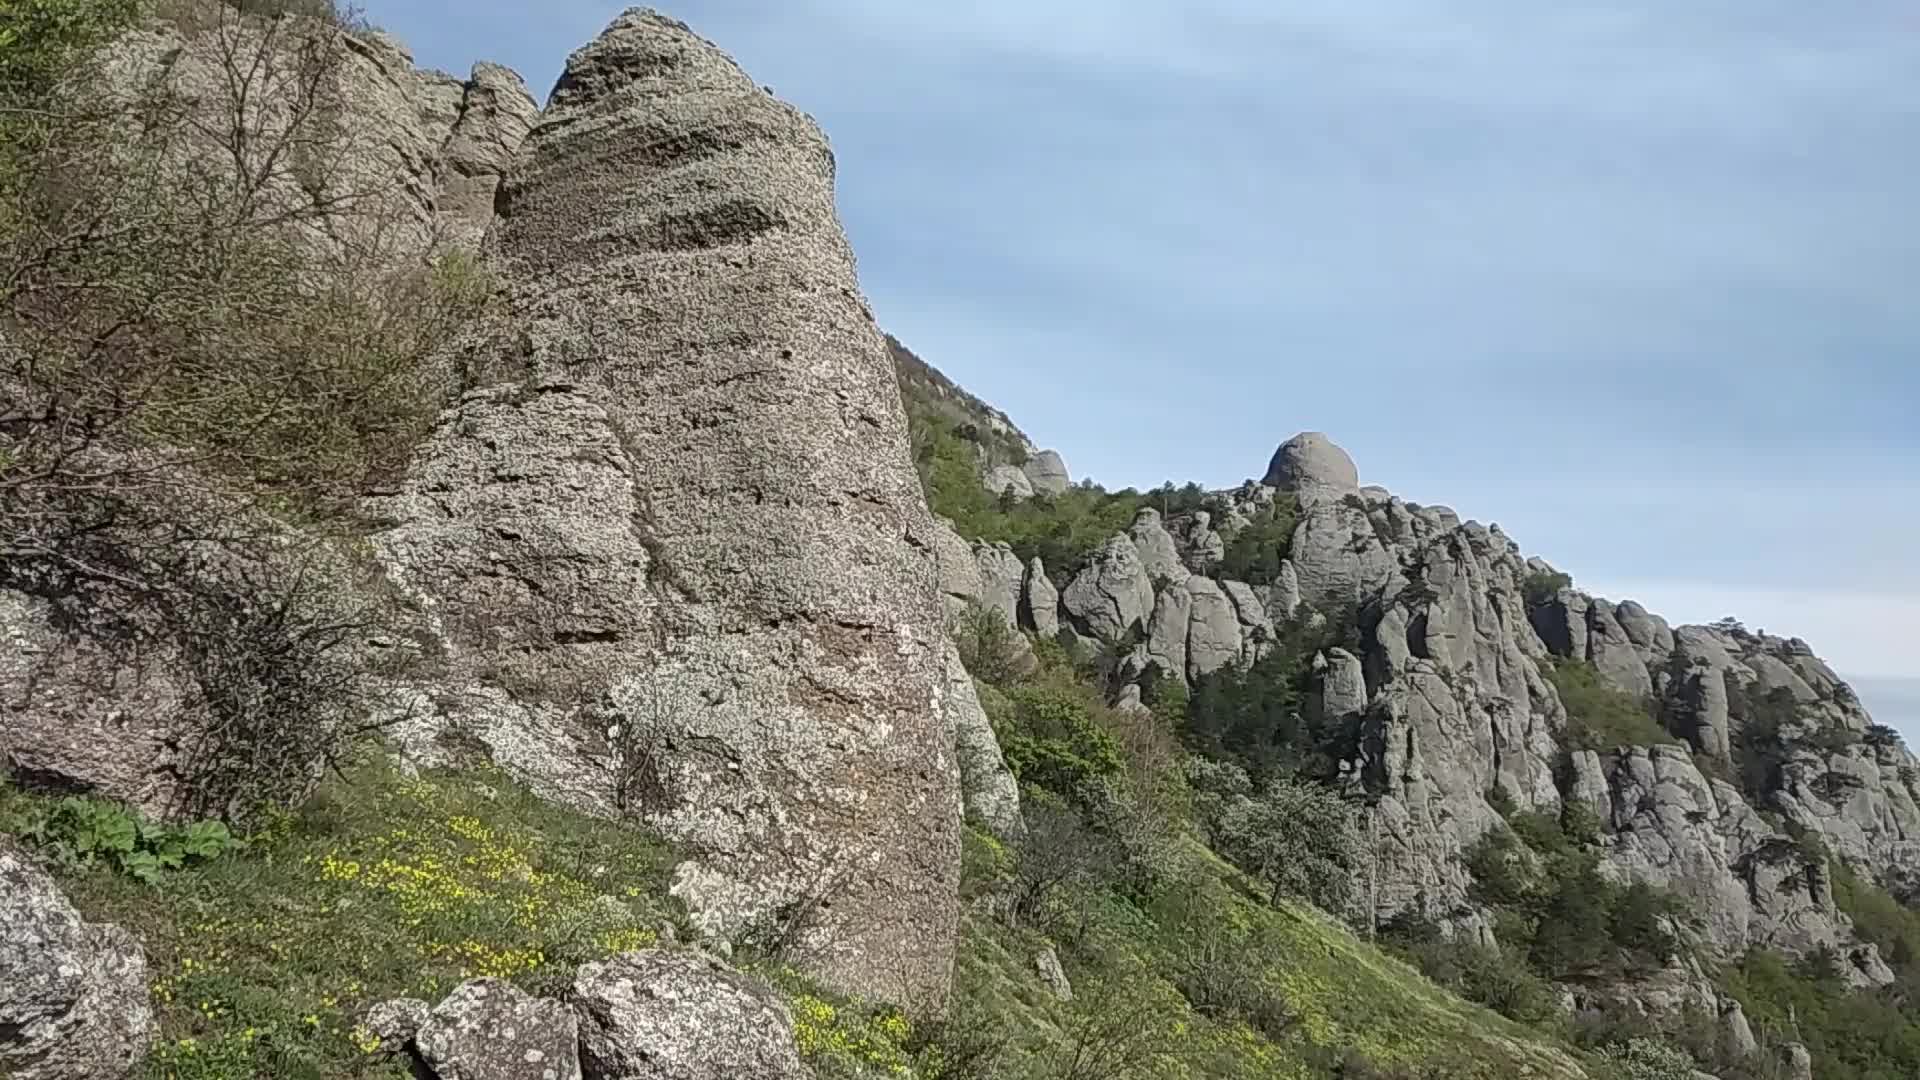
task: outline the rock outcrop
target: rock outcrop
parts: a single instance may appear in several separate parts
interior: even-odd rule
[[[1278,448],[1270,462],[1263,482],[1270,487],[1312,495],[1331,494],[1336,496],[1359,491],[1359,473],[1351,457],[1322,432],[1305,432],[1290,438]]]
[[[507,168],[485,253],[504,281],[516,333],[489,346],[529,377],[476,392],[449,410],[397,489],[368,503],[388,524],[373,540],[391,580],[427,614],[447,674],[427,688],[415,745],[450,727],[464,730],[540,791],[595,811],[633,813],[690,850],[673,886],[706,933],[731,937],[783,910],[809,910],[818,924],[797,930],[803,966],[837,986],[878,997],[939,1000],[946,986],[955,931],[960,797],[941,704],[946,680],[932,523],[909,461],[905,423],[886,347],[860,294],[833,204],[833,157],[818,129],[679,22],[636,9],[572,56],[535,128]],[[616,762],[639,755],[649,768],[621,770]]]
[[[1026,832],[1020,809],[1019,786],[1008,767],[989,720],[977,696],[973,681],[966,671],[956,648],[950,642],[946,647],[945,670],[946,685],[944,711],[950,725],[960,773],[966,812],[1002,840],[1016,840]]]
[[[153,1018],[146,979],[146,953],[132,935],[119,927],[85,923],[51,879],[8,839],[0,836],[0,1073],[16,1080],[121,1080],[133,1074],[151,1043]]]
[[[464,982],[430,1012],[413,1037],[416,1060],[433,1080],[582,1080],[577,1020],[571,1010],[559,1002],[534,998],[502,980],[486,978]]]
[[[1060,454],[1053,450],[1041,450],[1030,455],[1023,469],[1034,492],[1044,495],[1059,495],[1068,490],[1072,483],[1067,466]]]
[[[642,951],[583,966],[575,981],[570,999],[579,1018],[583,1066],[589,1080],[811,1080],[796,1051],[792,1017],[774,991],[696,952]]]

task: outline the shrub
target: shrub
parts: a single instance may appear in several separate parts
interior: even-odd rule
[[[1538,570],[1529,573],[1522,581],[1522,594],[1530,606],[1544,605],[1557,597],[1558,593],[1573,586],[1573,579],[1563,572]]]
[[[1690,1080],[1695,1075],[1694,1062],[1685,1052],[1663,1042],[1645,1038],[1636,1038],[1624,1043],[1612,1045],[1601,1050],[1598,1057],[1615,1070],[1622,1080]]]
[[[217,857],[238,844],[225,825],[217,821],[197,821],[179,827],[149,820],[123,806],[99,800],[73,796],[33,808],[17,820],[0,822],[58,865],[75,869],[105,863],[147,884],[157,884],[163,873]]]
[[[1007,908],[1011,922],[1044,930],[1059,920],[1066,902],[1075,892],[1094,888],[1113,880],[1118,871],[1119,853],[1109,838],[1093,829],[1079,812],[1051,799],[1030,799],[1024,809],[1027,833],[1020,843]]]
[[[1346,905],[1355,873],[1363,860],[1363,844],[1354,826],[1352,809],[1336,793],[1316,783],[1276,781],[1255,797],[1235,800],[1226,806],[1214,831],[1220,852],[1267,885],[1275,901],[1284,895],[1298,898],[1330,912],[1340,913]]]
[[[1025,658],[1020,632],[1010,624],[1002,611],[970,600],[965,609],[949,618],[949,635],[955,644],[964,668],[974,677],[996,686],[1007,686],[1022,675],[1022,662]]]
[[[1082,805],[1087,804],[1125,772],[1127,763],[1118,740],[1096,717],[1105,709],[1083,688],[1051,683],[1012,688],[1006,695],[1009,713],[994,726],[1009,768],[1022,783],[1036,785]]]
[[[1254,585],[1269,584],[1280,578],[1281,566],[1288,556],[1300,514],[1297,497],[1285,492],[1233,534],[1226,546],[1217,574],[1223,579],[1244,581]]]
[[[1679,742],[1659,723],[1654,705],[1606,685],[1593,665],[1587,661],[1557,660],[1548,667],[1548,674],[1568,714],[1567,741],[1574,748],[1602,751],[1622,746],[1646,746]]]

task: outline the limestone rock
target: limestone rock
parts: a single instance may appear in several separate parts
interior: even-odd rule
[[[434,1009],[414,1037],[415,1054],[437,1080],[581,1080],[577,1020],[570,1009],[558,1002],[534,998],[501,979],[483,978],[462,983]]]
[[[1364,711],[1368,703],[1368,695],[1361,663],[1358,659],[1345,649],[1335,648],[1317,658],[1316,668],[1322,670],[1322,697],[1324,714],[1330,719],[1352,716]]]
[[[950,642],[946,648],[946,715],[951,726],[966,811],[1001,839],[1014,840],[1026,833],[1020,809],[1018,785],[1007,766],[988,717],[979,702],[971,676],[966,671],[957,650]]]
[[[792,1016],[777,994],[769,988],[700,953],[653,951],[630,952],[580,968],[570,997],[580,1023],[581,1059],[588,1080],[811,1080],[795,1049]]]
[[[1129,535],[1138,551],[1153,586],[1159,588],[1184,582],[1190,573],[1182,561],[1172,535],[1164,527],[1159,511],[1149,508],[1143,508],[1137,511],[1129,530]]]
[[[389,526],[373,540],[391,577],[420,608],[470,615],[440,624],[452,672],[433,692],[490,702],[477,734],[500,763],[546,793],[606,814],[626,808],[688,851],[673,886],[704,933],[724,937],[832,888],[802,946],[801,966],[837,988],[884,999],[941,1000],[948,983],[957,918],[960,794],[942,712],[944,651],[934,529],[913,471],[892,359],[862,298],[834,207],[832,154],[818,129],[679,22],[635,9],[570,58],[545,111],[506,171],[485,253],[500,275],[517,334],[493,347],[533,374],[523,386],[494,388],[446,419],[384,507]],[[618,727],[651,749],[644,791],[615,793],[604,732]]]
[[[1000,465],[989,470],[982,481],[989,493],[996,497],[1009,496],[1017,500],[1033,498],[1034,489],[1026,473],[1018,467],[1010,465]]]
[[[1779,1054],[1782,1071],[1782,1080],[1814,1080],[1811,1052],[1803,1045],[1798,1043],[1786,1043],[1780,1047]]]
[[[1321,432],[1303,432],[1286,441],[1275,451],[1263,483],[1278,489],[1299,492],[1327,491],[1336,495],[1359,491],[1358,471],[1351,457]]]
[[[1144,622],[1154,608],[1155,596],[1148,570],[1137,547],[1129,537],[1123,534],[1111,538],[1095,552],[1061,594],[1061,607],[1076,631],[1084,637],[1097,639],[1122,638]]]
[[[1009,627],[1019,627],[1018,605],[1025,569],[1011,547],[1005,543],[989,544],[981,542],[974,545],[972,554],[979,571],[981,583],[981,603],[1002,615]]]
[[[1240,662],[1249,666],[1260,658],[1274,640],[1275,630],[1266,606],[1253,587],[1244,582],[1223,580],[1218,583],[1232,605],[1238,623],[1241,646]]]
[[[462,89],[458,114],[441,149],[436,175],[438,189],[436,208],[447,243],[458,249],[476,250],[493,219],[495,197],[502,177],[538,117],[538,108],[520,75],[498,64],[477,63]]]
[[[85,923],[50,878],[9,840],[0,836],[0,1072],[16,1080],[121,1080],[131,1075],[151,1045],[153,1017],[148,993],[144,949],[121,927]]]
[[[1758,1053],[1759,1045],[1739,1000],[1725,996],[1719,1001],[1718,1016],[1721,1051],[1729,1058],[1737,1061]]]
[[[1059,1001],[1068,1002],[1073,1001],[1073,989],[1054,948],[1048,946],[1040,951],[1035,958],[1035,966],[1042,981]]]
[[[1051,496],[1062,494],[1070,488],[1071,481],[1068,469],[1060,454],[1053,450],[1042,450],[1029,456],[1023,469],[1033,491],[1040,494]]]
[[[943,518],[935,518],[929,536],[936,564],[939,590],[945,602],[944,607],[948,616],[963,613],[970,604],[986,603],[986,590],[979,561],[974,557],[972,546],[958,534],[951,523]]]
[[[1186,673],[1189,680],[1196,680],[1236,661],[1241,653],[1240,621],[1233,604],[1224,590],[1210,578],[1190,574],[1183,587],[1191,598],[1186,647]]]
[[[1213,527],[1211,512],[1197,511],[1178,524],[1175,533],[1176,545],[1183,563],[1194,573],[1210,576],[1225,556],[1225,540]]]
[[[378,1041],[383,1051],[397,1051],[410,1048],[418,1032],[427,1024],[433,1008],[427,1001],[410,998],[399,998],[380,1002],[368,1009],[362,1024]]]
[[[1147,631],[1146,657],[1164,676],[1183,681],[1188,679],[1188,643],[1193,617],[1193,593],[1183,587],[1163,589],[1157,595]]]
[[[1036,557],[1030,560],[1025,570],[1018,612],[1021,626],[1032,631],[1044,640],[1052,640],[1059,632],[1059,592],[1050,580],[1040,559]]]

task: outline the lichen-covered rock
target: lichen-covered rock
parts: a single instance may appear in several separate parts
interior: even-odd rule
[[[1026,833],[1020,807],[1018,784],[1009,769],[988,717],[981,705],[972,679],[964,667],[957,649],[950,642],[946,648],[945,669],[946,689],[944,706],[955,748],[966,812],[1003,840],[1015,840]]]
[[[559,1002],[535,998],[499,979],[481,978],[462,983],[430,1013],[414,1037],[415,1055],[437,1080],[581,1080],[578,1023],[571,1009]]]
[[[528,379],[486,392],[447,416],[394,492],[374,501],[388,525],[373,541],[391,577],[422,609],[470,614],[474,626],[443,618],[436,643],[450,670],[431,688],[447,724],[470,725],[499,762],[545,793],[598,812],[634,814],[688,851],[673,886],[704,933],[724,938],[792,909],[813,913],[795,935],[799,964],[837,988],[879,998],[940,1001],[948,983],[956,927],[960,796],[944,718],[944,627],[933,551],[938,539],[913,470],[892,360],[864,302],[833,204],[833,156],[817,127],[679,22],[634,9],[570,58],[545,111],[506,171],[485,253],[502,280],[514,332],[487,347]]]
[[[1231,601],[1222,587],[1211,579],[1195,574],[1187,577],[1182,587],[1191,598],[1186,648],[1186,674],[1189,680],[1196,680],[1235,662],[1240,657],[1242,644],[1239,618]]]
[[[387,1052],[410,1050],[417,1033],[427,1024],[433,1008],[427,1001],[410,998],[399,998],[380,1002],[369,1008],[361,1024],[377,1042],[379,1050]]]
[[[1025,570],[1021,562],[1010,546],[1003,542],[995,544],[975,543],[972,553],[981,578],[981,603],[1002,615],[1009,627],[1019,627],[1019,598]]]
[[[580,1049],[587,1080],[811,1080],[795,1048],[793,1020],[786,1006],[771,989],[699,953],[656,951],[631,952],[580,968],[570,999],[580,1022]]]
[[[131,934],[116,926],[85,923],[50,878],[8,839],[0,836],[0,1074],[15,1080],[120,1080],[131,1075],[146,1053],[152,1038],[152,1020],[144,950]]]

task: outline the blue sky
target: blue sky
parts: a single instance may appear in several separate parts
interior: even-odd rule
[[[720,0],[667,7],[824,125],[838,153],[840,206],[877,314],[908,345],[1109,487],[1193,479],[1219,486],[1260,474],[1274,446],[1299,429],[1324,429],[1353,453],[1367,481],[1492,522],[1573,574],[1582,586],[1690,622],[1736,613],[1751,625],[1804,637],[1859,683],[1876,714],[1920,736],[1920,550],[1920,81],[1920,9],[1910,1],[1624,0],[1608,3],[1206,0],[1153,6],[1071,0],[922,4],[890,0]],[[421,63],[459,72],[483,57],[517,67],[542,98],[567,55],[620,11],[619,3],[373,0],[367,14],[409,42]]]

